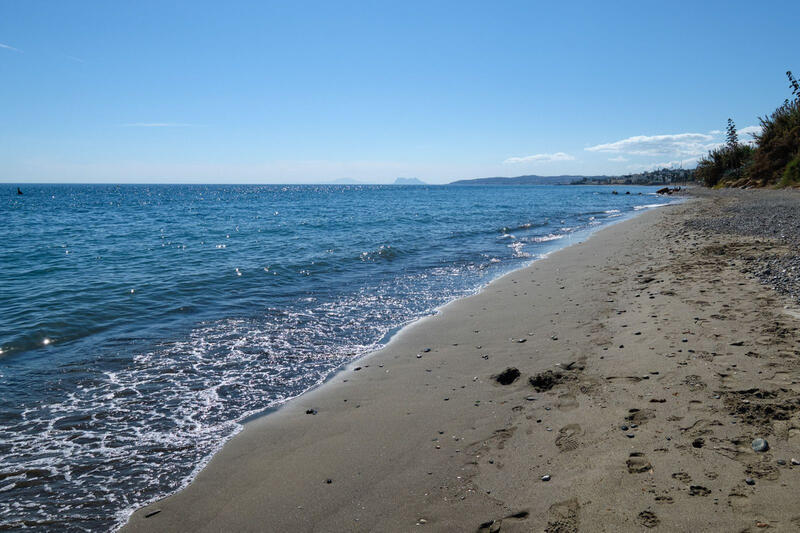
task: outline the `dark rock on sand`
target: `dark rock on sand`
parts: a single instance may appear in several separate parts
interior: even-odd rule
[[[551,370],[547,370],[534,376],[529,379],[530,384],[534,387],[537,392],[544,392],[550,390],[556,385],[564,381],[564,375],[560,372],[555,372]]]
[[[766,452],[769,448],[769,444],[765,439],[761,438],[757,438],[751,442],[751,446],[754,451],[759,452]]]
[[[519,378],[520,372],[517,368],[509,367],[501,373],[495,376],[495,380],[502,385],[510,385]]]

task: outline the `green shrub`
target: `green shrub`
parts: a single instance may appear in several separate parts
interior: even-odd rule
[[[761,185],[778,184],[784,177],[784,172],[789,164],[800,155],[800,101],[794,100],[785,103],[769,116],[761,119],[762,133],[756,136],[757,148],[753,156],[753,162],[751,170],[751,177]]]
[[[781,187],[800,186],[800,153],[785,167],[779,186]]]
[[[727,144],[709,152],[709,154],[700,160],[695,171],[696,179],[703,182],[708,187],[732,183],[746,177],[754,150],[751,146],[743,144]]]

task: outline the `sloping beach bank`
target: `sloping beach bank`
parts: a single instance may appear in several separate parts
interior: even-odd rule
[[[449,304],[437,315],[408,326],[382,350],[356,362],[324,386],[251,423],[222,449],[187,489],[134,513],[126,531],[595,531],[688,530],[747,531],[767,526],[786,531],[800,527],[800,513],[794,506],[800,471],[790,459],[800,457],[800,386],[796,384],[799,313],[784,307],[791,302],[750,275],[759,255],[790,252],[793,245],[742,232],[721,234],[717,225],[696,222],[726,215],[728,204],[757,196],[717,195],[652,211],[600,231],[586,242],[563,249],[528,267],[500,278],[478,294]],[[506,386],[493,378],[511,367],[521,375]],[[769,442],[769,451],[753,452],[750,441],[761,436]]]

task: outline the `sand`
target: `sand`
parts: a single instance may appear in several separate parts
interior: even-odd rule
[[[125,531],[744,531],[800,529],[800,508],[796,507],[800,470],[790,459],[800,457],[800,387],[797,383],[800,313],[785,307],[792,303],[743,272],[738,257],[772,246],[770,242],[741,236],[710,235],[687,228],[685,221],[707,210],[713,197],[655,210],[599,231],[585,242],[564,249],[494,282],[478,294],[449,304],[436,315],[404,328],[384,349],[353,363],[323,386],[254,421],[227,443],[187,489],[135,512]],[[521,374],[506,386],[494,379],[510,367]],[[771,448],[759,454],[750,448],[754,437],[766,438]]]

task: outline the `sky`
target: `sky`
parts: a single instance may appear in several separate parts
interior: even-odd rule
[[[432,184],[485,176],[623,174],[665,166],[693,167],[699,157],[721,141],[728,116],[734,119],[746,140],[759,121],[790,95],[785,71],[800,70],[796,25],[800,17],[800,2],[663,2],[407,1],[322,2],[154,1],[119,2],[0,0],[0,182],[320,183],[348,178],[371,183],[388,183],[399,177],[416,177]]]

